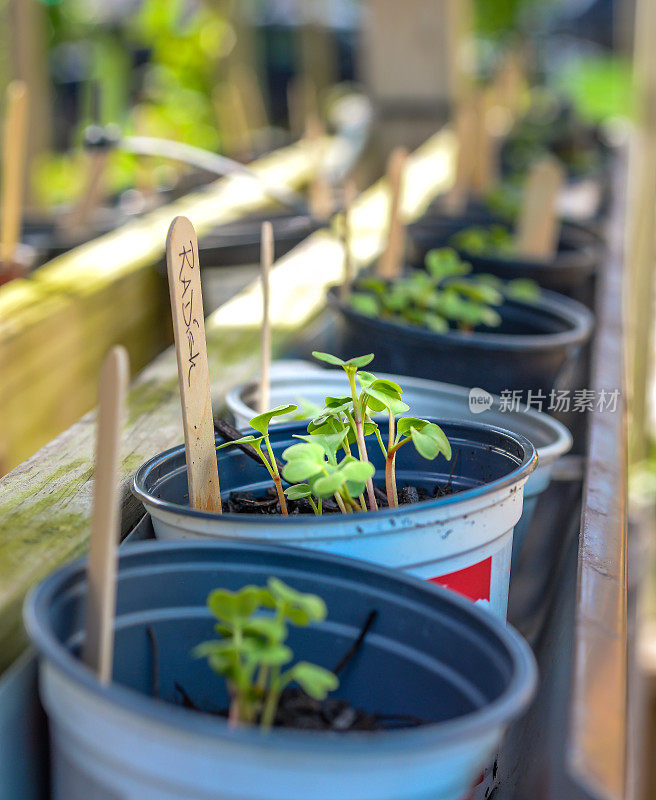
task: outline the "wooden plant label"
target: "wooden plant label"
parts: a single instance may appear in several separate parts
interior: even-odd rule
[[[270,271],[274,256],[274,249],[273,228],[271,222],[264,221],[261,228],[261,251],[260,255],[263,308],[263,314],[261,334],[261,364],[259,402],[258,409],[260,414],[269,410],[270,402],[270,381],[271,347],[270,298]]]
[[[471,186],[474,167],[476,159],[478,113],[474,104],[474,99],[471,95],[463,100],[457,113],[454,125],[457,142],[457,152],[454,181],[453,186],[447,194],[445,200],[445,209],[448,215],[458,216],[464,212],[467,200],[467,196]]]
[[[563,168],[554,156],[546,156],[534,164],[529,172],[523,194],[520,213],[516,231],[516,249],[519,254],[539,258],[551,258],[555,253],[560,230],[560,224],[557,212],[557,202],[564,178]]]
[[[324,166],[325,154],[324,142],[326,133],[325,127],[317,115],[313,114],[306,119],[305,137],[314,149],[315,153],[315,162],[313,166],[313,175],[308,190],[308,201],[311,214],[318,219],[327,219],[333,211],[334,202],[332,189],[326,177]]]
[[[342,226],[341,230],[344,253],[344,265],[343,278],[340,289],[340,297],[345,303],[350,296],[355,273],[353,260],[352,245],[352,221],[351,217],[353,205],[357,196],[357,188],[352,178],[345,182],[343,199],[344,207],[341,222]]]
[[[484,196],[495,188],[498,181],[498,154],[499,142],[494,133],[491,121],[491,110],[493,103],[493,95],[491,89],[480,89],[475,102],[477,121],[476,127],[477,131],[474,163],[472,171],[472,189],[479,195]]]
[[[402,220],[401,207],[403,188],[403,175],[408,155],[407,149],[403,147],[397,147],[392,152],[388,160],[387,175],[391,197],[388,238],[386,247],[379,260],[378,273],[382,278],[392,280],[401,274],[403,258],[405,249],[405,226]]]
[[[174,219],[169,228],[166,245],[167,267],[183,420],[190,505],[194,509],[222,513],[214,433],[206,343],[197,237],[189,219],[179,216]]]
[[[110,682],[112,675],[115,605],[116,591],[116,553],[118,546],[120,518],[118,483],[118,471],[120,459],[120,437],[123,420],[125,397],[129,380],[129,360],[127,352],[123,347],[117,346],[110,351],[103,364],[100,377],[97,427],[96,466],[95,470],[93,512],[87,568],[87,592],[85,634],[82,653],[84,662],[95,672],[102,683]]]
[[[24,169],[27,135],[28,93],[26,84],[22,81],[14,81],[7,87],[7,104],[4,131],[2,167],[2,217],[0,225],[1,240],[0,245],[0,260],[4,264],[10,264],[14,261],[16,248],[20,238],[23,207]]]

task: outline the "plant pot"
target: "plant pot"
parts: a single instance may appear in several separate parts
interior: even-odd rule
[[[49,715],[53,757],[53,800],[286,800],[461,800],[495,750],[507,725],[527,707],[536,683],[536,670],[530,649],[515,631],[450,593],[404,575],[346,559],[278,547],[230,543],[147,543],[123,547],[119,560],[113,682],[103,686],[78,658],[83,632],[86,586],[84,561],[70,563],[46,579],[28,598],[23,618],[40,658],[40,695]],[[420,727],[362,733],[335,733],[274,728],[266,734],[255,728],[228,729],[225,719],[174,705],[176,681],[204,708],[226,707],[224,686],[204,662],[190,657],[192,647],[213,635],[213,620],[205,605],[209,592],[218,586],[236,590],[249,583],[262,584],[274,574],[298,590],[321,594],[329,608],[327,621],[309,628],[291,628],[289,643],[298,657],[332,669],[355,641],[371,609],[379,613],[361,648],[340,674],[338,696],[370,712],[417,715],[429,723]],[[149,627],[157,641],[160,699],[153,698],[153,650]]]
[[[378,377],[394,380],[402,386],[404,400],[410,407],[409,414],[423,418],[427,416],[438,416],[443,419],[471,422],[479,421],[515,432],[527,438],[537,450],[538,464],[525,485],[522,516],[514,528],[512,558],[514,566],[526,536],[539,495],[548,487],[556,461],[572,447],[572,436],[566,427],[545,413],[524,407],[519,410],[509,410],[496,395],[485,398],[490,404],[482,411],[475,404],[472,412],[469,389],[445,383],[389,374],[379,374]],[[284,361],[273,363],[270,387],[270,407],[297,402],[301,399],[323,406],[325,396],[339,396],[344,390],[344,377],[341,371],[320,369],[309,362],[293,362],[296,374],[291,374]],[[250,419],[255,416],[259,386],[256,382],[233,388],[226,396],[226,403],[239,428],[248,427]],[[280,370],[279,377],[274,371]]]
[[[525,399],[529,391],[546,395],[575,368],[580,350],[590,337],[594,320],[591,312],[579,302],[545,290],[531,304],[508,299],[498,308],[502,321],[498,328],[461,332],[454,329],[441,334],[426,329],[363,315],[341,301],[336,290],[331,288],[328,302],[339,315],[342,329],[341,355],[376,351],[371,369],[439,381],[447,378],[455,384],[481,387],[496,394],[506,391],[520,391]]]
[[[445,209],[444,201],[433,204],[421,218],[408,226],[409,261],[412,266],[424,267],[426,254],[433,249],[451,246],[450,241],[453,236],[466,228],[475,227],[486,227],[493,224],[507,224],[488,210],[482,202],[469,200],[463,212],[456,215],[449,214]]]
[[[584,227],[572,224],[564,224],[561,229],[561,233],[556,254],[551,259],[541,259],[519,256],[507,256],[491,254],[477,255],[458,249],[459,254],[472,265],[474,273],[485,273],[494,275],[505,280],[510,280],[522,278],[534,280],[543,288],[570,295],[589,280],[595,273],[603,255],[603,243],[597,235]]]
[[[563,293],[570,294],[593,276],[603,256],[603,243],[599,236],[585,227],[569,223],[562,225],[558,248],[554,257],[546,260],[520,256],[489,254],[474,254],[456,247],[463,259],[472,265],[474,273],[485,273],[494,275],[505,280],[511,280],[520,278],[534,280],[543,288]],[[412,263],[423,266],[426,254],[431,249],[449,246],[452,236],[466,228],[479,225],[488,226],[491,222],[470,222],[471,216],[442,219],[430,218],[418,222],[409,228],[412,245]]]
[[[362,559],[443,584],[490,607],[493,613],[505,620],[510,572],[513,528],[521,516],[524,484],[538,461],[534,448],[524,437],[479,423],[439,422],[451,443],[454,458],[448,463],[443,457],[429,463],[408,445],[397,453],[397,478],[399,489],[408,484],[431,489],[450,480],[458,493],[397,508],[355,514],[293,515],[288,517],[237,513],[212,514],[189,508],[184,446],[173,448],[144,463],[135,476],[134,491],[151,515],[156,536],[163,540],[195,537],[263,541],[309,548]],[[219,476],[224,499],[233,491],[249,491],[261,496],[272,483],[265,468],[235,449],[218,451]],[[306,433],[305,423],[280,425],[271,431],[271,443],[278,458],[285,448],[298,442],[292,435]],[[376,468],[374,483],[384,483],[384,459],[374,441],[367,455]],[[385,439],[387,426],[380,423],[381,433]]]
[[[217,226],[199,240],[199,257],[204,268],[250,264],[259,264],[260,252],[261,226],[264,221],[271,221],[275,246],[275,259],[281,257],[319,228],[319,224],[309,215],[303,215],[274,211],[267,214],[254,215],[244,219]]]

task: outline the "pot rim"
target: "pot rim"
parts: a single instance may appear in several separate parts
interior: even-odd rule
[[[523,405],[520,412],[511,411],[506,413],[509,419],[514,419],[519,414],[535,423],[542,431],[548,431],[554,439],[547,444],[536,447],[538,458],[538,467],[566,453],[571,449],[573,441],[572,435],[565,425],[547,414]],[[400,384],[404,390],[409,392],[414,387],[434,391],[436,395],[467,402],[471,389],[460,385],[428,379],[390,373],[376,372],[378,378],[392,380]],[[226,405],[231,412],[247,417],[250,413],[253,417],[257,412],[249,406],[244,397],[245,392],[255,386],[255,379],[233,387],[226,395]],[[318,383],[339,375],[338,371],[324,368],[311,362],[293,362],[303,368],[307,367],[307,373],[297,376],[299,383],[310,384]],[[282,374],[278,375],[272,374],[271,387],[289,382],[290,376]],[[496,405],[501,401],[498,395],[492,393],[492,410],[496,410]],[[284,358],[273,363],[280,365],[284,364]],[[291,380],[297,380],[295,375]]]
[[[391,330],[409,338],[417,338],[428,343],[458,345],[471,349],[496,350],[527,352],[538,350],[550,350],[557,347],[570,346],[584,343],[591,333],[594,321],[592,313],[583,304],[547,289],[541,289],[539,297],[530,304],[506,298],[505,304],[549,314],[568,324],[569,330],[556,333],[530,334],[503,334],[491,332],[463,332],[452,330],[440,333],[416,326],[401,324],[392,320],[374,318],[362,314],[340,300],[336,286],[331,288],[328,293],[328,303],[340,313],[357,321],[365,321],[369,326],[377,328],[382,334]]]
[[[231,512],[216,513],[199,510],[155,497],[148,491],[147,484],[150,473],[168,461],[184,452],[186,446],[182,444],[157,454],[139,467],[132,482],[132,492],[145,506],[198,519],[208,519],[216,521],[243,522],[247,519],[255,524],[266,524],[270,526],[306,526],[308,518],[312,520],[313,525],[326,527],[336,523],[329,513],[325,515],[303,514],[286,516],[278,515],[248,515]],[[536,468],[538,461],[537,450],[525,436],[482,422],[466,422],[458,420],[442,420],[426,417],[428,421],[435,422],[443,428],[459,427],[469,431],[484,431],[504,437],[523,449],[522,462],[504,476],[493,481],[443,497],[420,501],[410,507],[413,512],[442,508],[480,498],[517,483],[528,476]],[[278,434],[306,431],[306,423],[298,422],[273,427],[271,433]],[[387,508],[368,513],[375,514],[377,519],[396,517],[408,512],[408,507],[401,506],[393,509]],[[217,435],[214,442],[223,443]]]
[[[469,601],[441,587],[397,571],[349,558],[286,546],[256,543],[178,541],[174,542],[146,542],[131,543],[119,551],[118,576],[122,565],[134,558],[156,551],[160,554],[181,550],[192,554],[210,548],[218,552],[249,550],[283,555],[287,564],[290,559],[337,564],[340,571],[340,580],[346,588],[349,579],[362,585],[367,574],[373,572],[389,581],[413,586],[455,606],[484,626],[493,629],[497,641],[501,640],[514,666],[510,681],[502,693],[485,706],[453,719],[402,730],[340,733],[275,728],[265,734],[258,729],[229,729],[227,722],[209,714],[195,712],[149,696],[119,684],[100,682],[93,671],[63,646],[47,623],[49,606],[60,590],[71,591],[85,581],[86,557],[75,560],[56,570],[30,591],[24,604],[23,617],[26,630],[41,659],[46,659],[72,681],[96,697],[129,713],[167,727],[182,729],[193,734],[215,738],[218,744],[226,736],[236,743],[267,748],[273,745],[288,749],[320,752],[329,747],[341,755],[370,751],[373,743],[379,750],[395,753],[401,745],[407,748],[432,748],[469,739],[494,726],[505,725],[527,706],[535,691],[537,672],[534,656],[527,642],[512,628]]]

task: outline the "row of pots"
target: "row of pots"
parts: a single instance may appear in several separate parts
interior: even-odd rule
[[[451,478],[461,492],[409,508],[360,515],[357,530],[340,516],[313,520],[206,514],[189,509],[184,449],[178,447],[151,460],[139,470],[134,483],[160,539],[202,538],[201,542],[168,541],[129,546],[120,558],[114,682],[103,688],[77,659],[84,616],[84,565],[79,562],[50,577],[32,597],[26,611],[27,628],[42,655],[41,692],[51,720],[54,746],[60,765],[55,777],[56,797],[83,798],[96,786],[118,797],[253,798],[386,798],[463,797],[495,750],[506,726],[519,714],[531,697],[536,677],[533,655],[520,637],[504,625],[513,530],[522,513],[522,491],[537,461],[534,447],[525,437],[492,426],[463,421],[442,424],[454,450],[457,468]],[[211,588],[261,582],[273,573],[298,589],[318,591],[330,609],[329,620],[297,645],[303,654],[326,666],[353,643],[368,612],[375,608],[380,620],[340,686],[340,694],[354,704],[431,721],[417,729],[334,736],[275,730],[264,739],[258,730],[229,731],[224,721],[175,706],[176,684],[193,687],[193,697],[220,703],[222,690],[207,670],[184,655],[212,629],[204,602]],[[437,404],[440,413],[463,415],[466,390],[419,381],[405,382],[407,398],[418,413]],[[218,453],[223,491],[264,489],[262,469],[233,450]],[[550,463],[570,442],[562,427],[534,412],[514,421],[543,436],[546,459],[540,481],[548,482]],[[409,449],[399,453],[398,479],[445,480]],[[325,370],[312,370],[298,377],[304,398],[332,390],[338,377]],[[270,437],[277,456],[305,426],[282,424]],[[157,636],[159,700],[151,698],[153,655],[150,630]],[[434,586],[438,581],[490,608],[492,614]],[[293,388],[285,377],[272,382],[272,400]]]
[[[462,800],[496,749],[507,725],[527,706],[535,686],[536,668],[528,646],[505,622],[515,526],[521,526],[514,548],[517,553],[538,495],[547,487],[555,460],[571,446],[571,436],[561,424],[535,411],[503,412],[501,399],[484,395],[486,422],[472,420],[469,390],[424,379],[447,376],[452,382],[498,392],[508,388],[548,393],[591,334],[592,314],[575,301],[544,290],[536,303],[506,302],[499,332],[435,334],[359,315],[332,293],[330,303],[344,322],[346,355],[376,349],[374,369],[413,377],[399,379],[412,413],[436,419],[452,444],[452,462],[426,462],[411,447],[398,451],[397,479],[422,488],[451,482],[458,492],[411,505],[356,515],[255,516],[226,512],[219,516],[190,508],[183,446],[156,456],[138,469],[133,488],[151,516],[158,541],[125,547],[119,564],[113,683],[102,686],[80,660],[86,587],[83,561],[52,574],[30,597],[25,612],[26,625],[42,659],[41,692],[52,723],[55,799],[82,800],[91,797],[157,800],[216,798],[223,800],[319,800],[337,797],[347,800]],[[205,605],[210,590],[265,582],[273,574],[301,591],[319,592],[330,609],[326,621],[293,633],[293,649],[326,668],[358,641],[363,622],[373,610],[377,620],[341,679],[340,695],[357,707],[422,718],[418,728],[340,734],[287,730],[230,729],[224,718],[179,707],[176,686],[185,685],[204,709],[226,704],[225,691],[205,665],[188,657],[193,646],[212,633],[212,619]],[[313,402],[343,391],[343,377],[324,370],[313,370],[272,381],[272,405],[302,398]],[[261,467],[234,449],[217,451],[222,491],[263,493],[271,483]],[[275,426],[270,436],[277,457],[306,429],[300,423]],[[242,387],[228,398],[239,424],[251,416],[252,388]],[[383,470],[381,453],[369,453],[378,477]]]
[[[55,762],[54,797],[72,800],[104,795],[123,798],[258,798],[272,800],[344,797],[353,800],[441,797],[451,800],[463,799],[496,749],[507,725],[524,709],[533,693],[537,673],[531,652],[521,637],[504,624],[514,525],[521,517],[523,488],[537,461],[534,446],[521,435],[473,422],[441,423],[451,443],[457,468],[451,477],[432,469],[413,451],[399,451],[397,473],[400,485],[408,476],[415,485],[451,479],[460,492],[410,507],[358,515],[357,530],[342,514],[309,519],[206,514],[189,508],[184,448],[176,448],[151,460],[138,471],[134,488],[150,512],[159,539],[179,540],[142,543],[124,548],[119,564],[113,683],[103,687],[79,659],[85,609],[85,562],[72,564],[48,578],[28,601],[25,617],[28,630],[42,658],[41,694],[50,718]],[[328,667],[357,640],[362,623],[373,609],[379,615],[357,656],[340,679],[340,696],[357,707],[423,719],[418,728],[339,734],[283,730],[229,729],[224,719],[178,707],[175,687],[182,684],[204,708],[225,704],[225,692],[207,668],[187,656],[194,645],[211,634],[212,621],[204,602],[217,585],[234,590],[248,583],[262,583],[273,574],[301,591],[319,592],[330,610],[326,623],[296,633],[291,645],[312,661]],[[235,450],[221,451],[218,456],[223,492],[265,489],[262,469]],[[306,426],[282,423],[270,436],[278,456]],[[433,384],[418,380],[410,390],[430,406]],[[333,374],[316,370],[317,390],[330,389]],[[457,596],[456,591],[490,608],[486,610]],[[453,389],[451,402],[463,404],[463,396]],[[456,592],[447,592],[434,583],[449,585]]]

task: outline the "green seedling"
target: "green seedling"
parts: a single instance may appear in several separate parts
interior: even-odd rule
[[[288,509],[285,494],[282,488],[282,483],[275,456],[270,443],[269,426],[273,418],[290,414],[296,411],[297,407],[292,404],[286,404],[258,415],[250,420],[251,427],[263,435],[257,437],[250,434],[235,440],[219,445],[218,450],[240,444],[249,444],[254,448],[271,476],[275,486],[283,515],[288,515]],[[264,441],[268,456],[262,452],[262,445]]]
[[[359,378],[363,388],[361,396],[364,404],[374,412],[388,412],[388,440],[386,446],[377,430],[378,441],[385,458],[386,493],[389,507],[398,507],[398,498],[395,468],[396,454],[401,447],[412,442],[420,456],[432,461],[442,453],[447,460],[451,460],[451,447],[445,434],[439,426],[424,420],[412,417],[403,417],[396,423],[396,416],[410,409],[401,399],[402,389],[397,383],[386,379],[377,379],[369,373],[362,373]]]
[[[499,326],[501,319],[495,308],[503,303],[503,294],[476,275],[470,275],[471,265],[461,260],[453,249],[431,250],[426,257],[426,269],[413,271],[390,284],[376,277],[366,278],[359,282],[350,299],[352,306],[361,313],[370,316],[395,319],[408,324],[424,327],[439,333],[447,332],[453,325],[464,331],[469,331],[479,325],[490,327]]]
[[[447,439],[440,427],[425,420],[409,417],[396,421],[397,416],[408,411],[409,407],[402,399],[402,388],[394,381],[379,378],[368,372],[358,370],[371,362],[370,355],[344,361],[329,354],[314,352],[315,358],[341,367],[347,372],[351,396],[327,397],[323,413],[308,424],[309,436],[300,436],[304,443],[291,446],[282,454],[286,462],[283,476],[295,485],[287,491],[289,497],[309,499],[316,514],[321,513],[321,499],[333,494],[343,513],[366,510],[363,497],[357,497],[365,488],[373,494],[374,467],[368,460],[365,439],[374,435],[385,458],[386,492],[389,508],[399,507],[396,480],[396,452],[411,441],[421,456],[432,460],[441,454],[450,460],[451,450]],[[385,413],[388,419],[388,443],[383,442],[379,427],[370,415]],[[358,446],[359,460],[352,456],[349,445],[362,439],[363,447]],[[340,451],[345,452],[342,460],[337,459]]]
[[[332,497],[343,514],[378,510],[373,483],[375,467],[369,460],[366,439],[375,439],[385,459],[385,482],[387,503],[390,508],[399,507],[396,477],[396,454],[401,447],[411,442],[422,457],[432,460],[441,455],[451,459],[451,448],[443,430],[433,423],[413,417],[396,417],[409,411],[409,406],[402,400],[402,386],[391,380],[377,378],[374,374],[361,370],[373,360],[373,353],[345,360],[327,353],[313,352],[318,360],[341,367],[347,375],[349,395],[325,397],[325,406],[308,424],[307,435],[294,435],[299,442],[288,447],[281,455],[285,462],[281,476],[292,485],[283,491],[281,479],[270,443],[268,429],[272,418],[288,415],[296,406],[281,406],[251,419],[251,426],[263,435],[258,437],[249,435],[220,447],[243,443],[252,445],[267,468],[275,484],[283,514],[288,514],[287,501],[307,500],[316,516],[323,513],[325,500]],[[434,267],[451,280],[462,281],[462,268],[459,262],[450,257]],[[478,287],[462,289],[475,298],[486,298],[499,291],[493,286],[482,283]],[[385,443],[373,415],[386,414],[388,421],[388,435]],[[262,452],[262,441],[266,444],[268,455]],[[357,451],[351,451],[351,445],[356,445]]]
[[[283,454],[286,464],[283,470],[284,477],[295,485],[286,490],[290,498],[306,497],[311,503],[316,514],[321,513],[322,500],[333,495],[343,514],[356,510],[361,510],[356,499],[363,493],[367,483],[373,476],[375,470],[371,463],[361,461],[348,454],[340,461],[337,460],[337,451],[343,444],[347,434],[346,429],[336,434],[312,434],[306,437],[298,437],[304,442],[288,447]],[[297,484],[298,481],[308,481],[308,483]],[[311,499],[317,497],[317,504]]]
[[[432,250],[426,255],[426,270],[415,270],[391,284],[374,276],[361,280],[350,298],[351,305],[359,312],[365,315],[392,319],[443,333],[455,326],[459,331],[468,332],[479,326],[496,327],[502,322],[497,308],[503,304],[505,296],[524,300],[529,292],[529,283],[534,287],[533,298],[538,286],[526,280],[504,283],[486,275],[471,275],[471,265],[461,259],[453,249]]]
[[[515,251],[515,242],[512,233],[503,226],[494,224],[487,227],[481,226],[473,226],[460,231],[451,237],[451,244],[456,248],[464,252],[479,255],[513,255]]]
[[[360,461],[364,463],[368,462],[367,450],[365,441],[364,420],[363,410],[359,401],[356,382],[356,375],[359,368],[366,366],[374,359],[373,353],[349,359],[345,361],[331,354],[313,351],[313,356],[323,362],[342,367],[346,373],[351,392],[353,425],[355,429],[355,435]],[[366,482],[367,496],[370,510],[377,510],[372,478],[370,476]]]
[[[519,215],[521,205],[523,186],[522,181],[516,180],[509,180],[501,183],[487,194],[484,201],[486,206],[494,215],[512,223]]]
[[[213,671],[225,678],[230,698],[229,722],[233,726],[244,724],[259,724],[265,731],[272,726],[283,689],[294,681],[311,697],[321,701],[340,684],[336,675],[324,668],[301,660],[283,671],[295,655],[286,643],[289,625],[305,627],[326,618],[327,612],[324,601],[316,595],[298,592],[272,576],[265,587],[249,585],[236,592],[219,588],[210,593],[207,604],[216,621],[215,630],[222,638],[203,642],[193,649],[195,658],[206,658]]]

